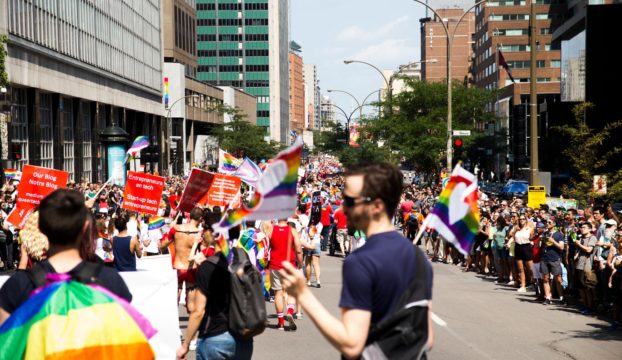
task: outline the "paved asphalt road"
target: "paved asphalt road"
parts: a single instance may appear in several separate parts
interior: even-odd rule
[[[580,315],[574,308],[555,305],[545,306],[535,302],[532,294],[518,294],[508,287],[493,284],[493,278],[483,278],[472,273],[463,274],[457,266],[434,264],[435,279],[434,283],[435,345],[429,359],[548,359],[622,359],[622,331],[611,331],[607,329],[609,322],[597,318]],[[253,359],[272,360],[276,358],[303,360],[338,359],[339,355],[320,334],[307,317],[297,321],[298,332],[277,331],[274,305],[267,302],[270,326],[262,335],[256,338]],[[312,290],[320,300],[335,316],[339,314],[338,303],[341,285],[341,258],[323,256],[321,260],[322,272],[322,288]]]

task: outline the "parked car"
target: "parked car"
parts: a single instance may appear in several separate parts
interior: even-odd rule
[[[480,191],[481,191],[485,193],[489,196],[498,197],[504,186],[503,184],[496,182],[483,182],[479,184]]]
[[[528,182],[524,180],[509,180],[503,188],[500,193],[500,197],[506,199],[511,199],[514,197],[525,199],[527,198],[528,190]]]

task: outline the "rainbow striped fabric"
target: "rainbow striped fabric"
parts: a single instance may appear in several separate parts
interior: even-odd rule
[[[38,290],[6,320],[0,328],[0,344],[3,344],[0,353],[0,360],[27,359],[154,359],[155,355],[148,341],[156,332],[149,322],[124,300],[116,296],[106,289],[93,284],[87,285],[69,280],[67,274],[57,274],[60,280]]]
[[[8,179],[12,179],[16,177],[17,175],[17,170],[15,169],[4,169],[5,178]]]
[[[452,173],[450,178],[445,188],[441,193],[435,206],[430,213],[425,219],[420,229],[424,229],[427,227],[434,229],[445,239],[455,245],[456,248],[465,255],[469,253],[479,230],[480,213],[478,207],[478,193],[477,178],[458,164]]]
[[[216,231],[223,231],[239,224],[244,220],[268,220],[286,218],[293,214],[297,205],[297,193],[298,171],[300,165],[302,149],[302,140],[297,138],[296,143],[287,149],[278,154],[272,163],[262,175],[258,182],[254,195],[248,205],[243,205],[239,208],[228,213],[215,228]]]
[[[157,216],[153,216],[151,217],[150,217],[148,225],[148,230],[155,230],[159,229],[163,227],[165,223],[165,219],[163,217]]]
[[[106,232],[100,230],[99,232],[98,230],[98,237],[103,239],[105,240],[109,240],[109,237],[107,233],[106,235]]]
[[[218,248],[217,251],[219,250],[224,255],[230,265],[233,259],[233,254],[230,250],[228,239],[227,239],[221,232],[216,240],[216,244]]]
[[[235,157],[229,153],[219,148],[219,166],[218,171],[222,173],[228,174],[232,174],[237,171],[238,167],[242,164],[242,160]]]
[[[149,141],[147,136],[141,135],[136,138],[129,149],[128,148],[127,154],[131,156],[134,156],[143,149],[149,146]]]

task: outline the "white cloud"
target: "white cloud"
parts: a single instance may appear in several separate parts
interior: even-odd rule
[[[418,59],[420,55],[420,48],[414,45],[410,39],[387,39],[379,43],[367,47],[348,58],[365,61],[382,66],[382,64],[392,64],[392,68],[395,64],[406,63]]]
[[[373,30],[366,30],[356,25],[350,26],[341,31],[337,36],[338,41],[346,42],[357,41],[362,42],[379,40],[391,35],[395,35],[402,24],[406,23],[411,20],[409,16],[403,16],[393,20],[377,29]]]

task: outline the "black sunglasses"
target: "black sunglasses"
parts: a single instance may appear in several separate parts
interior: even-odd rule
[[[367,203],[372,201],[373,200],[369,197],[358,197],[356,198],[350,197],[344,194],[343,197],[343,206],[346,207],[352,207],[359,203]],[[361,201],[356,201],[359,200]]]

